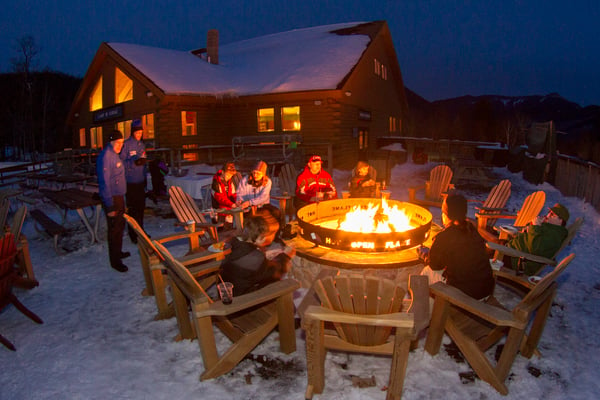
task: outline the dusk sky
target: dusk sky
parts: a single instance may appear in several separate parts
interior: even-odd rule
[[[79,1],[53,0],[2,1],[0,16],[0,72],[11,72],[11,58],[17,57],[16,40],[26,35],[32,35],[41,50],[37,58],[37,69],[47,68],[83,77],[101,42],[124,42],[180,50],[189,50],[206,46],[206,32],[210,29],[219,29],[221,44],[294,29],[344,22],[386,20],[391,31],[405,86],[430,101],[466,95],[495,94],[513,96],[556,93],[583,106],[600,103],[600,2],[596,0],[497,1],[359,0],[204,0],[186,1],[127,0]]]

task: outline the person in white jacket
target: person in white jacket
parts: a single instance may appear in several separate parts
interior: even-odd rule
[[[267,164],[263,161],[258,161],[254,166],[250,175],[243,178],[237,190],[237,197],[236,201],[237,205],[244,209],[251,206],[261,206],[270,203],[270,195],[272,184],[271,179],[266,175],[267,169]]]

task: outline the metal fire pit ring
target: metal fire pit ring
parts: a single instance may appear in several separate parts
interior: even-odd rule
[[[374,252],[394,252],[414,247],[426,241],[429,236],[432,222],[432,214],[426,209],[415,204],[393,200],[387,200],[389,206],[396,206],[404,211],[409,217],[410,223],[414,228],[402,232],[380,233],[365,233],[351,232],[319,226],[318,223],[341,218],[356,205],[366,208],[367,204],[382,201],[378,199],[360,198],[331,200],[310,204],[299,209],[296,214],[302,237],[318,245],[340,250],[369,253]]]

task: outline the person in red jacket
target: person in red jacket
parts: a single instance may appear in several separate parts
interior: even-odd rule
[[[213,208],[231,209],[236,207],[236,202],[237,196],[233,178],[237,173],[234,163],[229,162],[224,165],[222,169],[218,171],[213,178],[211,189],[212,197],[212,204]],[[231,216],[219,215],[228,222],[231,222]]]
[[[331,175],[327,172],[322,170],[322,161],[321,157],[317,155],[313,155],[308,162],[304,169],[297,178],[295,196],[295,206],[298,208],[310,203],[337,198],[337,192]]]

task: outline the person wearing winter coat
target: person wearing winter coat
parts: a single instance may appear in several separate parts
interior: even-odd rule
[[[141,119],[133,119],[131,127],[131,136],[124,141],[122,150],[119,155],[125,166],[125,175],[127,184],[126,199],[127,213],[143,228],[143,221],[145,206],[146,170],[145,165],[147,160],[146,156],[145,145],[142,140],[143,132],[143,125]],[[137,236],[133,228],[129,226],[128,231],[129,236],[132,243],[137,243]]]
[[[445,228],[435,236],[428,257],[424,260],[430,264],[424,268],[421,274],[428,276],[430,285],[440,280],[459,289],[468,295],[476,299],[485,299],[493,293],[495,283],[484,240],[479,234],[475,226],[466,218],[467,210],[467,201],[462,195],[454,194],[447,196],[442,206],[442,218]]]
[[[371,198],[375,197],[376,189],[376,183],[369,173],[369,164],[363,161],[359,161],[355,169],[355,173],[352,177],[349,183],[350,198]]]
[[[108,247],[110,263],[112,268],[120,272],[126,272],[129,268],[122,263],[122,259],[130,254],[122,252],[122,241],[124,228],[126,223],[123,215],[125,211],[125,204],[124,197],[126,193],[126,186],[125,169],[122,161],[119,155],[123,146],[123,136],[120,131],[114,130],[109,137],[109,142],[98,156],[97,161],[97,173],[99,188],[99,193],[104,211],[107,219],[107,228]]]
[[[295,196],[295,207],[299,208],[310,203],[337,198],[337,191],[331,175],[322,169],[322,161],[321,157],[317,155],[313,155],[308,162],[304,169],[297,178]]]
[[[266,175],[267,169],[267,164],[263,161],[258,161],[254,166],[250,175],[243,178],[237,190],[236,202],[238,206],[245,209],[251,206],[261,206],[266,204],[270,204],[270,195],[272,184],[271,179]]]

